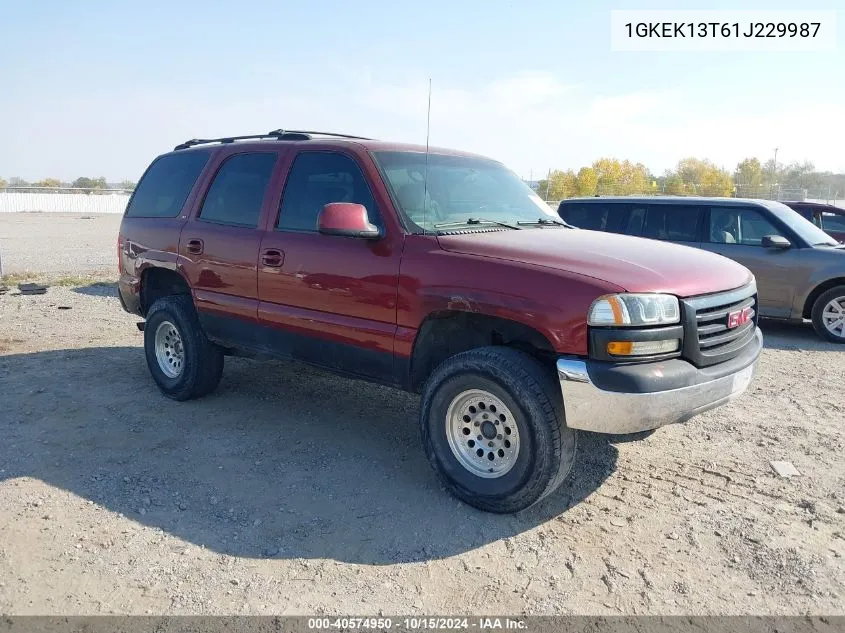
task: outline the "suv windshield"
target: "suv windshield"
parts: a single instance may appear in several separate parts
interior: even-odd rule
[[[537,223],[540,218],[560,221],[550,208],[515,174],[496,161],[481,158],[429,153],[426,168],[426,154],[421,152],[396,151],[392,152],[375,152],[374,156],[404,216],[419,228],[426,230],[437,229],[436,225],[500,223],[516,226],[520,222]]]
[[[779,202],[769,201],[763,202],[772,212],[775,216],[783,222],[809,245],[824,245],[837,246],[838,242],[810,221],[805,218],[800,214],[789,207]]]

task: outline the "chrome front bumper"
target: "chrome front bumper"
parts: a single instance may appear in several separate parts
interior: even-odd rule
[[[748,386],[755,372],[759,356],[755,356],[750,364],[730,374],[711,380],[669,390],[638,393],[611,391],[599,388],[590,377],[587,362],[579,359],[562,358],[557,361],[557,370],[563,396],[566,424],[571,428],[610,434],[626,434],[654,429],[668,424],[685,421],[697,414],[721,405],[742,394]],[[758,335],[762,347],[762,335]]]

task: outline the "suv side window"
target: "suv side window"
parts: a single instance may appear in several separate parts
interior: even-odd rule
[[[208,190],[200,212],[199,219],[206,222],[254,228],[257,224],[265,194],[277,157],[275,153],[262,152],[238,154],[227,159],[220,168]]]
[[[698,205],[659,204],[648,206],[645,220],[642,231],[642,237],[672,241],[699,242],[699,226],[701,217],[703,213],[703,207]]]
[[[334,202],[350,202],[363,205],[367,209],[370,222],[379,227],[383,227],[373,196],[362,171],[355,161],[348,156],[334,152],[319,152],[303,151],[295,158],[286,182],[276,229],[283,230],[316,232],[318,215],[325,205]]]
[[[791,208],[804,218],[810,221],[819,228],[822,228],[821,223],[821,213],[813,208],[803,205],[793,205]]]
[[[644,221],[646,214],[646,206],[634,204],[630,208],[630,214],[625,224],[620,232],[627,235],[636,236],[640,236],[642,231]]]
[[[568,224],[584,229],[620,233],[624,228],[627,218],[628,204],[590,202],[588,203],[563,203],[562,208],[562,217]]]
[[[196,150],[191,150],[164,155],[154,161],[143,176],[134,193],[126,211],[126,217],[175,217],[179,215],[186,200],[198,177],[208,161],[211,152]]]
[[[711,243],[736,244],[754,246],[761,246],[763,236],[770,235],[784,236],[782,232],[772,224],[768,218],[760,211],[752,208],[734,207],[711,207],[708,236]]]
[[[845,230],[845,215],[839,215],[839,214],[824,212],[826,213],[821,214],[821,221],[823,230],[831,230],[840,232]]]

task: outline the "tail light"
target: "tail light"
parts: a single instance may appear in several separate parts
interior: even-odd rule
[[[123,241],[122,235],[119,233],[117,237],[117,254],[118,272],[122,274],[122,260],[121,256]]]

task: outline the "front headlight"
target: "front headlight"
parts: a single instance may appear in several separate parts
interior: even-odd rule
[[[603,296],[593,302],[588,315],[588,325],[593,326],[637,326],[668,325],[678,323],[680,319],[679,303],[676,296],[661,294],[641,294],[623,293]]]

